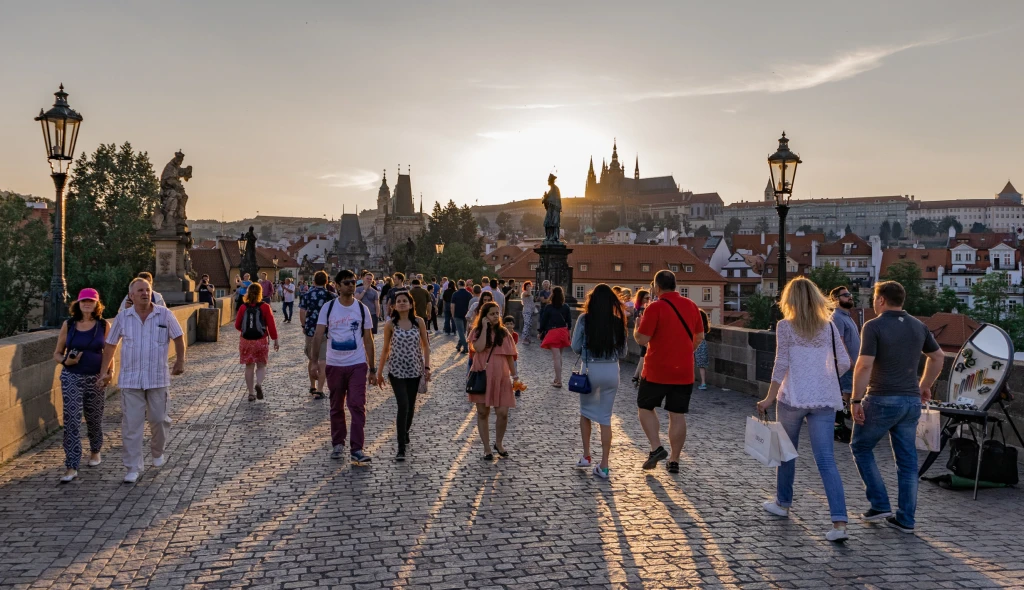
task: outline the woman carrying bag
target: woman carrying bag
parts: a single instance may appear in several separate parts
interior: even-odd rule
[[[244,298],[244,302],[236,314],[235,327],[240,333],[239,347],[240,363],[245,366],[245,378],[249,402],[264,398],[262,384],[266,375],[269,352],[268,336],[274,343],[275,353],[279,350],[278,335],[271,305],[262,301],[262,286],[257,282],[248,286]]]
[[[412,296],[407,292],[401,292],[396,296],[390,321],[385,324],[383,340],[384,345],[377,375],[377,385],[383,389],[389,382],[394,391],[397,403],[397,415],[396,420],[398,447],[395,461],[404,461],[414,414],[417,394],[430,378],[429,367],[430,349],[424,320],[416,316]],[[384,376],[384,366],[388,369],[387,381]]]
[[[476,405],[478,432],[484,448],[483,461],[490,461],[494,458],[490,447],[488,419],[491,407],[495,408],[496,418],[496,437],[493,449],[503,458],[510,456],[502,444],[507,425],[509,409],[514,408],[516,404],[512,384],[515,379],[514,358],[517,352],[513,339],[504,326],[499,306],[490,300],[481,306],[476,322],[470,334],[469,340],[473,353],[473,362],[467,381],[468,400]]]
[[[572,350],[581,356],[583,364],[581,372],[589,383],[590,393],[580,393],[580,424],[583,446],[583,455],[575,466],[582,468],[593,467],[592,474],[605,480],[609,478],[609,458],[612,439],[611,415],[619,381],[619,358],[625,355],[627,313],[620,299],[616,297],[609,286],[603,283],[598,285],[588,294],[583,313],[578,319],[572,336]],[[600,464],[593,464],[590,452],[592,422],[600,424],[602,454]],[[575,374],[570,380],[570,391],[575,389],[573,381],[580,376]]]
[[[562,388],[562,349],[570,347],[569,328],[571,324],[571,312],[565,301],[564,292],[560,286],[555,286],[552,291],[549,304],[545,306],[540,315],[541,348],[551,350],[555,375],[552,386],[556,388]]]
[[[785,317],[777,326],[777,350],[771,383],[767,398],[757,403],[758,412],[764,413],[772,404],[776,404],[777,418],[796,449],[803,421],[807,422],[814,459],[823,482],[833,525],[825,537],[830,541],[845,541],[848,537],[846,530],[847,516],[843,486],[833,455],[833,436],[835,412],[844,406],[838,377],[850,369],[851,362],[842,340],[831,321],[831,311],[826,300],[814,283],[804,277],[797,277],[787,284],[780,299],[780,307]],[[775,500],[763,503],[764,510],[787,518],[792,503],[796,458],[782,463],[777,469],[777,495]]]

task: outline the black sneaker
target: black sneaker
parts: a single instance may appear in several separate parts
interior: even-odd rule
[[[904,533],[910,534],[914,534],[914,528],[904,525],[897,520],[895,516],[890,516],[885,519],[888,525]]]
[[[894,516],[891,511],[879,511],[874,509],[870,509],[861,515],[862,520],[869,522],[880,522]]]
[[[655,468],[659,461],[666,459],[668,457],[668,453],[663,446],[660,446],[649,454],[648,459],[643,463],[642,468],[648,470]]]
[[[406,456],[405,451],[404,449],[400,449],[397,453],[395,457],[395,461],[405,461]]]
[[[678,474],[679,472],[679,463],[677,462],[668,462],[668,472],[671,474]]]

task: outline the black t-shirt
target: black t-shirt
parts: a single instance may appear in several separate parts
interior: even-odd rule
[[[934,337],[924,324],[904,311],[886,311],[881,315],[865,323],[862,330],[860,355],[875,357],[867,391],[869,395],[886,396],[916,396],[920,394],[918,372],[921,353],[929,353],[938,350],[939,346]]]
[[[454,317],[457,319],[465,319],[468,310],[473,297],[472,293],[463,288],[464,289],[458,289],[451,297],[451,304],[454,305]]]

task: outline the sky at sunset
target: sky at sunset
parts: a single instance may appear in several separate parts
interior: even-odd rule
[[[582,195],[589,158],[609,158],[614,137],[630,174],[638,153],[642,176],[674,175],[683,190],[720,193],[726,203],[760,198],[768,175],[766,160],[783,128],[803,160],[794,195],[817,197],[914,194],[920,199],[992,198],[1009,179],[1024,188],[1024,1],[955,2],[787,2],[784,9],[762,2],[173,2],[48,2],[0,0],[0,189],[50,196],[52,187],[35,115],[53,102],[52,92],[63,81],[72,106],[85,116],[77,148],[90,152],[100,143],[126,142],[149,153],[157,172],[181,148],[195,173],[188,185],[190,218],[237,219],[252,215],[334,216],[374,206],[381,173],[411,166],[413,192],[430,208],[435,200],[487,204],[541,196],[548,172],[556,168],[563,196]]]

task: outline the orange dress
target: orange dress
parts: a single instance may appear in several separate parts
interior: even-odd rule
[[[485,394],[468,394],[468,401],[472,403],[482,403],[490,407],[502,407],[515,408],[516,400],[512,387],[511,375],[507,358],[517,356],[517,350],[513,338],[506,337],[503,341],[501,346],[491,349],[475,351],[473,358],[472,371],[486,370],[487,378],[487,388]]]

